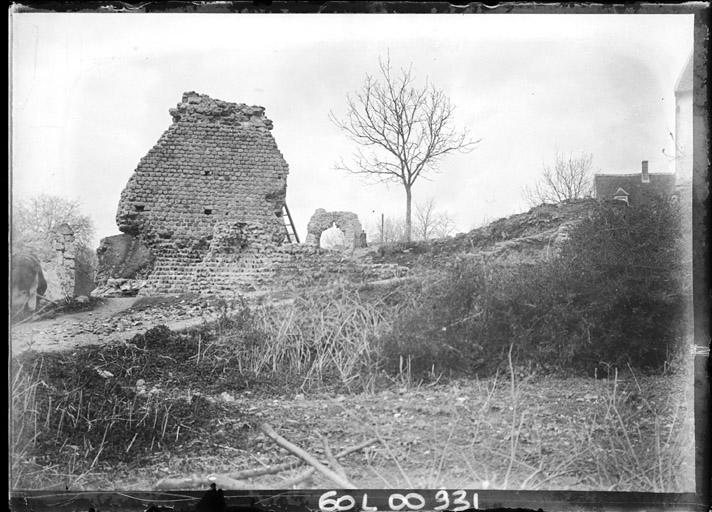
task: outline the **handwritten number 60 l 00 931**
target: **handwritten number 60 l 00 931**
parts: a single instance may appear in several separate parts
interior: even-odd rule
[[[472,508],[478,508],[478,493],[473,493],[471,503],[467,498],[467,493],[463,490],[457,490],[450,493],[445,490],[440,490],[435,493],[434,500],[437,505],[432,508],[437,511],[449,510],[456,512]],[[396,511],[416,511],[424,509],[427,503],[426,498],[421,494],[413,492],[405,494],[391,493],[388,497],[387,510]],[[337,497],[337,491],[328,491],[321,495],[318,506],[321,512],[343,512],[355,509],[356,505],[356,499],[348,494]],[[365,512],[375,512],[379,509],[374,506],[368,506],[368,493],[363,493],[359,510]]]

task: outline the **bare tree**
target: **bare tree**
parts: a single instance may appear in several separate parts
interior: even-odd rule
[[[453,125],[454,108],[445,93],[426,82],[424,88],[416,88],[410,68],[401,70],[399,76],[393,76],[389,58],[379,61],[381,75],[379,79],[367,75],[362,89],[347,97],[347,112],[344,120],[339,120],[331,112],[330,119],[348,135],[359,146],[353,156],[353,164],[347,165],[343,161],[335,167],[355,174],[363,174],[382,182],[394,182],[402,184],[406,193],[405,238],[410,242],[412,229],[411,214],[412,188],[418,178],[436,170],[439,162],[446,154],[456,151],[465,152],[473,150],[478,141],[471,140],[467,130],[456,130]]]
[[[455,232],[456,225],[454,219],[446,212],[440,212],[438,216],[437,221],[432,232],[434,238],[443,238],[447,237],[452,236]]]
[[[76,271],[79,280],[86,283],[93,283],[97,259],[93,246],[94,227],[93,223],[89,217],[81,213],[79,202],[52,195],[39,195],[25,200],[19,200],[13,206],[11,214],[12,240],[12,250],[17,252],[28,251],[43,259],[51,258],[55,253],[51,242],[53,233],[61,224],[68,224],[73,231],[76,243],[75,250]],[[91,288],[91,284],[85,285]]]
[[[544,166],[542,174],[533,187],[525,187],[523,194],[525,199],[533,206],[545,203],[555,203],[590,196],[592,192],[592,178],[591,173],[593,156],[583,153],[578,156],[571,155],[567,158],[558,153],[553,166]]]
[[[373,241],[387,243],[401,242],[405,240],[405,228],[403,219],[395,219],[392,217],[384,216],[383,221],[379,219],[378,223],[373,223],[369,229],[370,233],[368,238]]]
[[[426,241],[435,238],[443,238],[451,235],[454,231],[455,223],[446,211],[437,211],[434,199],[431,198],[423,203],[416,203],[415,208],[415,219],[414,232],[417,239]]]
[[[25,200],[20,200],[12,207],[12,225],[13,245],[21,246],[26,245],[33,246],[37,249],[46,248],[47,241],[51,239],[52,233],[62,224],[66,223],[71,227],[78,245],[89,247],[93,242],[94,228],[91,219],[81,213],[79,203],[75,201],[56,196],[42,194]]]
[[[401,242],[405,240],[405,228],[403,220],[395,219],[386,216],[383,226],[383,236],[382,238],[385,243]]]

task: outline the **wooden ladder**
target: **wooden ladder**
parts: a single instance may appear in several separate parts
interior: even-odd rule
[[[285,230],[287,237],[288,242],[291,243],[294,241],[297,243],[300,243],[300,241],[292,218],[288,208],[285,201],[282,210],[282,217],[289,219],[286,221],[284,221]]]

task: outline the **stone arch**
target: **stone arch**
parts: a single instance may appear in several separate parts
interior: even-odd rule
[[[315,211],[308,224],[307,231],[307,237],[305,243],[316,247],[321,247],[321,236],[323,232],[334,226],[341,230],[344,234],[345,245],[347,249],[365,247],[365,235],[357,215],[352,212],[346,212],[342,211],[330,212],[320,208]]]

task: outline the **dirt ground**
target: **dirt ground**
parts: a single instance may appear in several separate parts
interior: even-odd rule
[[[370,395],[258,397],[249,392],[227,397],[229,409],[235,413],[203,443],[153,457],[148,465],[141,468],[113,468],[97,480],[82,483],[89,487],[107,485],[109,474],[116,489],[153,489],[163,478],[193,476],[197,489],[208,475],[225,474],[295,460],[290,454],[258,430],[247,430],[247,444],[240,448],[230,447],[230,430],[245,428],[245,414],[270,425],[281,435],[320,459],[324,456],[323,444],[315,433],[323,435],[334,453],[369,439],[381,440],[368,448],[346,457],[341,463],[350,480],[359,488],[477,488],[602,490],[612,488],[625,491],[616,483],[630,481],[623,472],[631,469],[611,469],[622,473],[603,476],[597,467],[604,462],[593,438],[600,434],[600,422],[591,420],[596,416],[603,420],[611,389],[611,381],[587,379],[546,379],[527,382],[521,389],[519,410],[514,412],[508,382],[468,381],[425,387],[397,388]],[[284,488],[283,484],[303,471],[302,469],[241,481],[248,488]],[[633,420],[639,430],[636,444],[650,443],[654,429],[641,406]],[[641,384],[655,387],[661,399],[680,384],[674,379],[652,379]],[[679,476],[681,486],[689,491],[694,488],[694,464],[687,459]],[[313,478],[301,483],[300,487],[329,488],[335,485],[317,472]],[[633,392],[635,383],[619,382],[625,393]],[[512,428],[513,414],[516,419],[516,428]]]
[[[70,350],[83,346],[125,341],[155,325],[162,324],[175,331],[179,331],[214,321],[219,314],[214,307],[206,307],[204,302],[195,297],[172,296],[165,300],[156,303],[136,297],[117,297],[105,298],[95,309],[17,325],[12,327],[12,354],[16,355],[29,349],[41,352],[60,350]]]
[[[325,460],[324,439],[334,453],[373,439],[373,444],[340,460],[347,477],[359,488],[470,488],[694,491],[691,376],[601,376],[597,378],[556,378],[526,375],[419,385],[411,382],[395,383],[378,392],[349,395],[331,394],[304,394],[297,389],[279,392],[251,388],[212,394],[189,383],[158,392],[189,399],[198,395],[223,412],[210,420],[210,428],[199,438],[122,463],[97,461],[88,473],[73,467],[80,447],[64,446],[62,459],[49,461],[36,457],[21,462],[27,476],[42,488],[82,490],[147,490],[171,487],[171,479],[183,479],[180,488],[204,489],[210,476],[232,477],[239,471],[298,460],[259,429],[263,423],[320,460]],[[175,330],[207,322],[220,313],[197,299],[179,298],[161,303],[125,298],[109,299],[96,310],[16,326],[12,331],[13,356],[30,349],[36,352],[71,351],[81,346],[109,344],[124,341],[158,323]],[[233,480],[222,488],[286,488],[305,466],[276,474]],[[295,486],[310,488],[330,488],[335,485],[318,472]],[[35,480],[32,472],[47,476]]]

